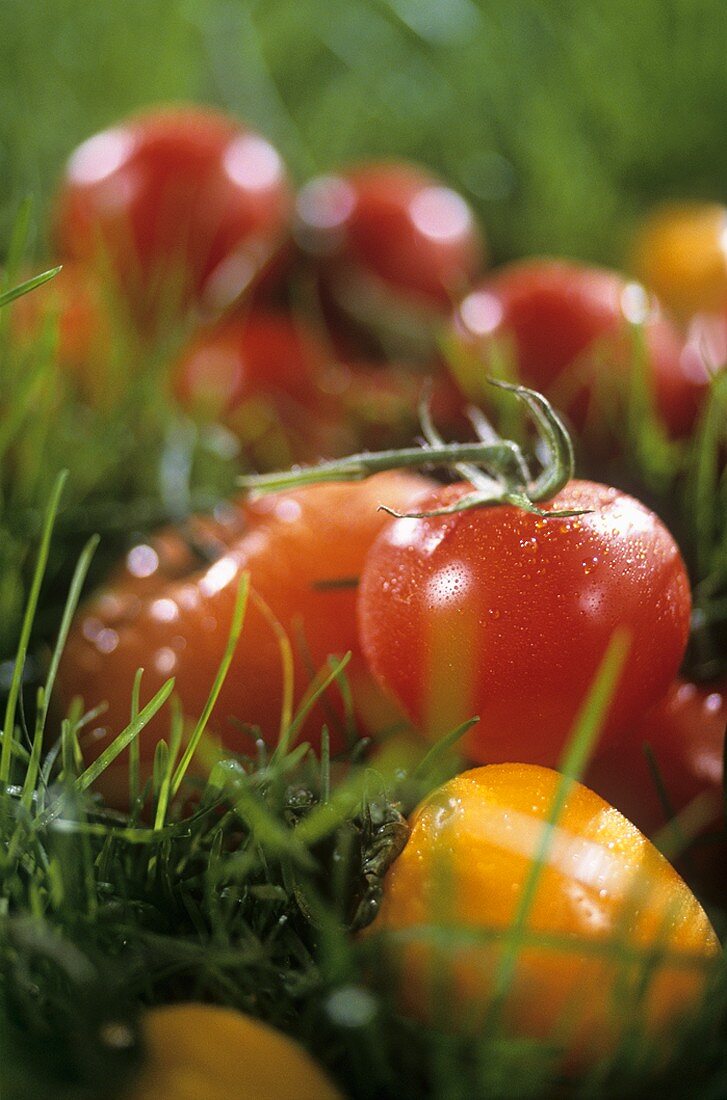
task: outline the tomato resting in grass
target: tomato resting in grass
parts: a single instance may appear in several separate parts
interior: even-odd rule
[[[232,429],[252,466],[258,469],[282,468],[297,462],[313,461],[321,454],[333,408],[326,408],[326,397],[317,383],[330,357],[325,346],[304,322],[283,313],[256,311],[244,318],[234,318],[197,335],[182,355],[174,370],[173,385],[181,404],[203,420],[219,419]]]
[[[624,627],[630,635],[630,653],[608,710],[602,737],[613,741],[662,695],[679,667],[687,642],[691,602],[687,574],[676,543],[658,518],[642,504],[614,488],[574,480],[544,508],[589,511],[574,518],[542,518],[510,506],[486,507],[441,517],[399,519],[383,531],[369,552],[360,585],[358,610],[363,650],[380,685],[397,699],[418,728],[431,738],[441,736],[475,714],[481,719],[463,742],[465,752],[479,762],[522,761],[554,765],[558,760],[614,631]],[[436,490],[419,505],[422,512],[454,504],[471,488],[461,483]]]
[[[341,1095],[314,1060],[294,1041],[260,1021],[228,1008],[198,1003],[188,1003],[150,1009],[141,1017],[145,1060],[137,1080],[124,1100],[341,1100]]]
[[[399,162],[366,164],[337,175],[323,176],[309,182],[298,195],[296,206],[298,239],[305,250],[317,260],[333,281],[373,279],[384,284],[388,291],[427,307],[445,307],[468,285],[483,263],[484,242],[469,204],[458,194],[418,165]]]
[[[478,1031],[489,1024],[495,1034],[553,1042],[565,1068],[582,1070],[614,1051],[624,1036],[653,1042],[656,1062],[663,1063],[670,1031],[698,1008],[721,947],[704,912],[677,873],[634,826],[596,794],[576,782],[569,787],[563,804],[557,803],[562,776],[548,769],[518,763],[478,768],[455,777],[429,797],[414,816],[408,844],[385,878],[381,908],[367,935],[382,933],[394,967],[381,975],[392,975],[396,998],[403,1013],[448,1029]],[[524,913],[524,897],[534,887],[532,898]],[[492,1017],[496,990],[501,998]]]
[[[717,826],[723,816],[723,765],[727,719],[727,683],[700,685],[680,679],[673,683],[664,697],[641,718],[620,746],[594,756],[587,773],[587,782],[627,816],[649,836],[665,826],[672,815],[680,813],[698,797],[701,801],[705,828]],[[645,747],[651,750],[657,778],[648,763]]]
[[[657,208],[650,214],[637,232],[632,249],[632,264],[638,278],[655,291],[670,309],[686,318],[697,312],[715,312],[727,309],[727,208],[717,203],[669,203]]]
[[[655,404],[670,431],[678,437],[688,433],[701,406],[709,380],[708,368],[691,354],[684,356],[684,339],[637,283],[630,283],[616,272],[561,260],[533,259],[507,266],[476,287],[458,306],[453,323],[452,340],[455,368],[462,387],[475,399],[481,398],[483,375],[497,373],[501,358],[512,363],[521,381],[546,393],[581,428],[600,415],[599,403],[607,410],[616,396],[629,387],[632,369],[640,360],[634,324],[642,325],[647,385],[651,386]]]
[[[89,709],[106,701],[109,706],[83,744],[87,759],[92,760],[128,722],[132,687],[137,667],[145,668],[140,702],[145,703],[173,675],[184,713],[194,721],[201,713],[226,647],[241,572],[249,571],[251,591],[263,601],[287,633],[294,653],[295,682],[292,705],[298,706],[313,677],[331,655],[353,654],[347,673],[364,730],[378,721],[380,708],[391,722],[391,708],[382,708],[356,639],[356,587],[366,554],[376,535],[391,519],[377,507],[382,503],[406,510],[415,505],[432,483],[413,474],[390,473],[359,483],[319,485],[261,498],[244,505],[244,531],[218,560],[204,568],[190,562],[190,571],[184,575],[185,553],[166,533],[164,546],[134,547],[127,559],[128,585],[121,574],[78,613],[66,647],[59,675],[63,702],[80,695]],[[279,731],[284,683],[278,634],[251,594],[239,643],[211,720],[211,728],[230,750],[252,752],[256,735],[275,745]],[[319,743],[322,723],[328,724],[334,751],[346,742],[340,692],[333,688],[305,723],[301,737]],[[169,716],[160,713],[142,733],[139,741],[144,771],[148,773],[158,739],[169,735]],[[122,758],[102,776],[98,785],[110,802],[124,804],[128,762]],[[171,577],[164,571],[168,563],[174,569]]]
[[[249,287],[275,254],[287,230],[291,199],[286,173],[278,153],[263,137],[222,113],[195,107],[177,107],[141,114],[89,138],[70,156],[57,201],[57,236],[62,254],[96,266],[100,278],[111,274],[136,319],[145,327],[158,327],[192,305],[213,313],[220,311]]]

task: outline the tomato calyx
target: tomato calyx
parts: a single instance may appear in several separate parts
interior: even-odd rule
[[[425,518],[507,503],[539,516],[564,518],[580,515],[580,511],[539,509],[537,502],[552,499],[571,479],[574,472],[574,454],[571,439],[560,417],[546,398],[534,389],[490,378],[490,383],[511,392],[527,406],[538,435],[536,448],[542,468],[534,477],[520,446],[513,441],[501,438],[479,408],[469,408],[468,414],[477,438],[474,442],[445,442],[435,427],[425,398],[420,411],[424,441],[420,446],[377,452],[365,452],[310,466],[294,467],[291,471],[240,476],[238,484],[254,496],[319,482],[363,480],[381,471],[413,467],[443,467],[451,469],[470,483],[473,490],[446,506],[430,511],[401,512],[382,504],[380,509],[397,518]]]

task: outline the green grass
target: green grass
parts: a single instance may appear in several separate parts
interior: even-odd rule
[[[407,835],[402,815],[458,766],[455,731],[421,759],[368,765],[355,755],[345,781],[295,741],[296,717],[284,720],[280,748],[257,761],[218,758],[198,716],[198,753],[211,768],[207,783],[188,779],[168,687],[135,717],[110,754],[131,740],[131,786],[139,795],[129,818],[107,810],[92,790],[100,765],[83,768],[78,748],[81,714],[57,715],[50,703],[59,649],[75,604],[137,533],[211,504],[232,491],[241,462],[224,440],[183,418],[167,393],[170,349],[142,349],[117,318],[106,360],[122,398],[104,411],[78,401],[75,383],[59,366],[52,322],[28,344],[13,333],[11,303],[0,309],[0,696],[4,717],[0,777],[11,784],[0,797],[0,1096],[5,1100],[87,1100],[121,1094],[139,1062],[138,1015],[144,1005],[197,996],[250,1011],[302,1040],[355,1098],[603,1096],[723,1097],[727,1091],[724,975],[720,974],[705,1012],[677,1037],[668,1067],[648,1044],[630,1046],[578,1083],[560,1079],[551,1049],[490,1030],[476,1039],[408,1022],[397,1013],[391,989],[370,981],[382,958],[377,942],[350,935],[374,914],[383,874]],[[653,202],[667,196],[727,199],[723,109],[727,28],[720,0],[489,0],[281,0],[277,3],[207,0],[5,0],[0,6],[0,299],[26,277],[52,267],[52,193],[64,159],[80,140],[131,111],[162,100],[191,99],[234,110],[277,142],[297,180],[358,157],[400,155],[422,160],[467,194],[480,213],[497,261],[546,250],[614,264],[623,260],[633,222]],[[634,391],[613,418],[625,448],[620,459],[578,457],[578,468],[631,489],[659,510],[681,542],[695,586],[695,618],[687,670],[706,679],[727,669],[727,478],[724,467],[727,386],[719,379],[692,444],[667,442],[634,371]],[[157,705],[170,714],[170,732],[146,789],[135,770],[134,738]],[[593,704],[572,744],[584,747],[598,708]],[[723,882],[712,914],[720,932],[727,928]],[[527,898],[514,932],[527,938]],[[345,670],[326,667],[317,679],[345,678]],[[192,783],[199,799],[192,809],[181,797]],[[244,629],[244,589],[236,626]],[[505,936],[503,958],[518,950]]]

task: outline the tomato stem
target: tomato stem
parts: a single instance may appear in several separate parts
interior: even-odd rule
[[[366,452],[284,472],[244,475],[237,481],[241,487],[256,495],[327,481],[361,480],[380,472],[392,469],[427,467],[443,467],[453,469],[472,484],[473,490],[453,504],[431,512],[401,513],[382,505],[382,509],[395,516],[417,518],[447,514],[495,504],[510,504],[544,516],[571,516],[581,513],[570,511],[545,511],[536,507],[536,502],[549,499],[558,493],[574,474],[574,456],[572,444],[563,422],[547,400],[539,393],[526,387],[491,379],[491,383],[511,392],[526,405],[533,419],[547,457],[539,474],[533,479],[521,449],[515,442],[498,437],[485,418],[475,409],[470,410],[470,418],[479,437],[476,442],[444,442],[435,427],[426,403],[420,414],[426,442],[421,446],[375,452]]]

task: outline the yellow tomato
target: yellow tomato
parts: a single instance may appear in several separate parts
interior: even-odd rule
[[[562,778],[555,771],[534,765],[502,764],[473,769],[446,783],[417,810],[406,848],[386,877],[382,907],[369,932],[385,932],[395,965],[397,1000],[404,1014],[460,1030],[480,1029],[496,1010],[505,1034],[556,1042],[563,1051],[564,1066],[580,1069],[613,1051],[624,1034],[642,1028],[644,1038],[664,1038],[677,1021],[697,1007],[721,946],[704,912],[681,878],[643,835],[615,809],[581,784],[572,784],[552,826],[548,826]],[[521,932],[519,948],[509,934]]]
[[[637,235],[633,250],[633,265],[636,275],[657,293],[667,307],[684,316],[723,309],[727,303],[727,208],[718,204],[694,203],[690,204],[668,204],[656,209],[647,220]]]
[[[307,1053],[293,1041],[261,1022],[232,1010],[209,1005],[190,1003],[152,1009],[145,1015],[142,1032],[146,1051],[146,1059],[129,1100],[342,1100],[341,1095]]]

